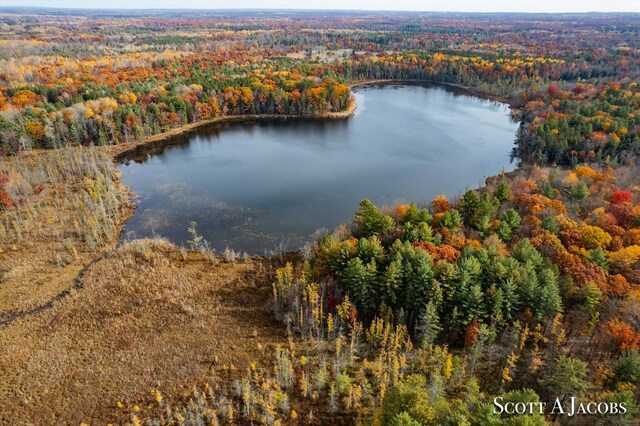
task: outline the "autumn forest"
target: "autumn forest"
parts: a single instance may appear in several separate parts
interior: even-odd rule
[[[128,424],[132,425],[305,424],[420,425],[635,425],[640,421],[640,14],[501,14],[249,11],[142,11],[0,8],[0,424]],[[488,177],[482,186],[425,200],[376,205],[365,196],[338,228],[319,232],[304,248],[253,256],[230,248],[216,253],[194,221],[188,227],[189,241],[181,246],[163,238],[121,239],[124,224],[135,214],[136,194],[123,183],[118,164],[127,153],[160,145],[202,126],[275,120],[350,120],[359,106],[353,92],[358,85],[373,83],[435,84],[508,105],[517,126],[510,155],[517,168]],[[547,410],[519,412],[495,409],[497,400],[510,407],[547,403]],[[576,416],[550,411],[555,400],[567,407],[575,400]]]

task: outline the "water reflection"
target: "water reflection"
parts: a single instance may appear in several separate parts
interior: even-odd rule
[[[357,89],[358,111],[350,120],[326,121],[284,121],[250,124],[222,124],[199,129],[166,142],[142,148],[123,159],[124,183],[131,186],[141,198],[135,215],[125,228],[140,237],[158,234],[182,244],[188,239],[187,228],[190,221],[196,221],[200,231],[219,252],[227,246],[257,254],[284,244],[290,249],[300,248],[321,227],[331,229],[350,218],[362,197],[381,205],[390,205],[398,201],[426,202],[441,193],[453,196],[482,183],[486,177],[514,168],[510,155],[517,123],[510,117],[507,105],[474,97],[453,88],[393,85],[380,87],[362,87]]]

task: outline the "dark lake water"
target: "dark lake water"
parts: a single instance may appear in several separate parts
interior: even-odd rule
[[[359,201],[368,198],[379,206],[390,205],[400,201],[426,203],[439,194],[454,197],[483,183],[485,178],[515,168],[510,159],[517,123],[510,117],[507,105],[477,98],[440,86],[387,85],[354,89],[358,105],[356,115],[347,120],[327,121],[293,121],[269,123],[221,125],[203,128],[136,156],[120,166],[124,174],[124,180],[140,197],[135,216],[127,222],[123,238],[160,235],[182,245],[189,237],[187,230],[190,221],[196,221],[198,230],[218,252],[228,247],[258,255],[276,249],[298,249],[313,238],[314,232],[320,228],[332,229],[353,217]]]

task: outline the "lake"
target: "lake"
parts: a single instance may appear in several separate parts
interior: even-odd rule
[[[459,90],[441,86],[385,85],[354,88],[358,109],[350,119],[324,121],[292,120],[267,123],[212,125],[152,147],[121,164],[123,183],[131,187],[140,198],[134,217],[127,222],[122,237],[128,239],[159,235],[179,244],[187,244],[189,223],[195,220],[199,232],[219,253],[226,247],[254,254],[264,254],[273,250],[294,250],[313,240],[313,233],[320,228],[332,230],[341,223],[351,220],[360,200],[367,198],[379,206],[412,201],[425,204],[439,194],[454,197],[483,184],[486,177],[514,169],[510,156],[518,123],[510,116],[508,105],[467,95]]]

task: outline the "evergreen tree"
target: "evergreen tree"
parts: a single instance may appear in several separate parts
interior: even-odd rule
[[[421,346],[423,349],[427,349],[435,340],[439,332],[441,331],[440,320],[437,312],[437,308],[435,302],[429,301],[425,306],[417,327]]]
[[[497,187],[495,193],[495,198],[499,200],[500,204],[501,203],[509,199],[511,195],[511,188],[507,182],[503,181]]]
[[[503,294],[502,311],[502,315],[505,320],[509,321],[514,319],[520,303],[517,292],[517,286],[512,278],[507,278],[502,284],[500,288]]]
[[[571,195],[575,200],[581,201],[587,198],[590,194],[589,189],[586,183],[582,182],[579,182],[572,188]]]
[[[441,302],[442,296],[439,286],[434,280],[433,267],[433,260],[428,254],[421,250],[418,250],[408,267],[407,276],[408,285],[407,300],[408,304],[416,308],[424,306],[427,302],[432,301],[438,306]]]
[[[521,225],[521,218],[519,214],[513,209],[507,209],[502,215],[500,220],[508,225],[512,233],[517,233]]]
[[[614,369],[615,377],[617,382],[639,383],[640,377],[640,352],[637,350],[625,351]]]
[[[486,315],[486,309],[484,301],[484,294],[480,285],[478,284],[472,284],[463,291],[461,295],[461,315],[460,320],[462,325],[466,326],[475,318],[482,320]]]
[[[458,278],[458,268],[454,265],[445,261],[442,261],[434,267],[434,278],[439,282],[443,297],[443,307],[441,308],[441,312],[449,312],[454,308],[456,296],[456,289],[457,287],[456,282]]]
[[[421,426],[421,423],[411,417],[410,413],[404,411],[399,413],[390,421],[389,426]]]
[[[523,281],[522,285],[520,288],[519,301],[520,299],[522,308],[528,308],[535,312],[536,312],[538,305],[538,299],[540,295],[540,286],[537,275],[534,270],[529,270],[526,274]]]
[[[403,225],[407,223],[419,223],[424,222],[430,225],[432,222],[432,217],[427,209],[418,209],[415,203],[412,202],[409,206],[409,208],[402,218],[400,222]]]
[[[551,217],[547,217],[542,220],[541,227],[546,230],[554,234],[558,234],[559,230],[559,226],[556,221],[552,218]]]
[[[358,210],[355,215],[356,233],[358,237],[367,237],[375,235],[383,234],[394,229],[394,221],[390,216],[382,215],[376,206],[369,200],[365,199],[360,202]]]
[[[443,213],[443,215],[438,222],[440,226],[447,229],[451,232],[455,232],[459,229],[462,224],[462,218],[459,212],[455,209],[450,209]]]
[[[486,237],[490,235],[491,227],[491,218],[490,216],[485,214],[486,215],[480,215],[477,219],[475,224],[475,228],[477,229],[479,233],[482,237]]]
[[[496,288],[493,285],[491,295],[491,304],[489,313],[492,322],[497,323],[502,322],[503,316],[502,314],[504,301],[504,293],[502,288]]]
[[[608,271],[610,267],[608,258],[605,251],[601,248],[597,248],[590,251],[588,259],[599,266]]]
[[[409,222],[404,225],[403,229],[404,233],[403,238],[405,241],[416,242],[414,241],[430,242],[434,241],[433,231],[430,225],[425,222],[419,222],[416,226],[411,222]]]
[[[384,250],[377,236],[374,235],[368,238],[360,238],[356,245],[356,256],[358,257],[366,264],[372,261],[374,261],[379,264],[381,262],[384,255]]]
[[[580,396],[588,389],[589,384],[586,380],[588,369],[586,363],[578,359],[565,356],[561,356],[554,367],[550,375],[540,381],[541,384],[550,395],[561,395]]]
[[[385,270],[380,280],[382,300],[386,302],[390,306],[394,306],[396,305],[398,293],[402,286],[403,269],[401,260],[396,259],[389,264]]]
[[[465,224],[470,225],[474,222],[476,213],[478,209],[479,205],[479,198],[476,191],[468,190],[463,196],[461,201],[461,205],[462,213],[464,220]]]
[[[535,269],[539,268],[543,263],[543,259],[541,255],[535,247],[531,244],[530,240],[526,238],[516,244],[512,249],[512,257],[522,264],[529,262],[532,264]]]
[[[377,271],[375,261],[372,261],[365,266],[360,258],[356,257],[348,261],[347,266],[343,274],[342,280],[344,284],[350,299],[355,302],[358,307],[368,310],[374,308],[375,298],[372,287]]]
[[[511,228],[506,222],[502,221],[501,221],[499,226],[496,232],[496,234],[501,240],[505,242],[509,242],[511,239],[513,235]],[[483,234],[487,231],[483,230],[482,234]]]
[[[541,284],[541,288],[536,307],[536,313],[538,317],[549,316],[562,312],[562,301],[558,284],[557,275],[551,270],[545,269],[540,272],[539,277]]]
[[[500,205],[500,201],[497,199],[486,193],[484,193],[480,198],[478,206],[478,217],[488,217],[492,221],[495,217],[497,210]]]
[[[546,184],[543,188],[543,195],[548,198],[550,199],[554,199],[556,196],[555,190],[554,190],[553,186]]]
[[[410,375],[394,386],[385,394],[382,407],[383,424],[393,424],[394,419],[403,413],[407,413],[409,416],[403,415],[401,417],[402,421],[407,423],[399,423],[403,425],[413,425],[412,420],[419,424],[432,424],[435,420],[435,412],[430,400],[427,390],[426,378],[422,375]]]
[[[345,242],[339,244],[338,249],[332,252],[328,261],[330,265],[332,270],[337,276],[341,277],[346,268],[349,261],[352,257],[352,252],[350,246]],[[330,236],[326,242],[329,247],[334,242]]]
[[[573,302],[577,305],[578,308],[583,310],[587,312],[594,312],[599,303],[602,298],[602,292],[598,286],[592,282],[588,282],[582,286],[575,291],[572,297]]]

